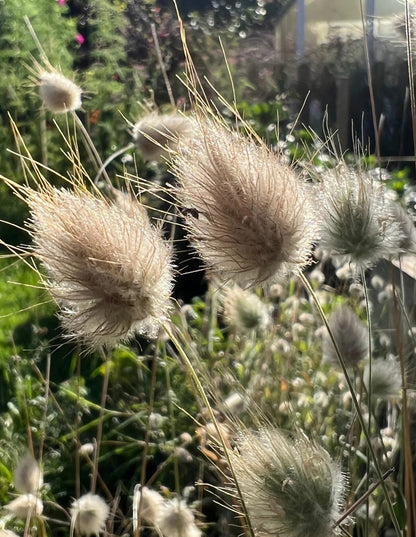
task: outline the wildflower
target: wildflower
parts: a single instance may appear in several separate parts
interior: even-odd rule
[[[257,285],[304,266],[309,260],[316,229],[312,190],[299,180],[292,169],[264,146],[257,145],[254,141],[207,121],[200,126],[200,132],[189,146],[181,148],[174,164],[174,172],[180,180],[180,186],[177,190],[178,201],[186,209],[185,218],[189,238],[204,260],[208,268],[225,280],[233,279],[245,287]]]
[[[178,113],[160,115],[155,113],[151,113],[143,118],[133,126],[133,139],[137,148],[139,149],[144,159],[148,161],[158,161],[168,156],[170,152],[176,151],[179,142],[191,138],[194,130],[194,122],[189,118]]]
[[[158,517],[157,526],[165,537],[201,537],[201,530],[196,526],[194,516],[191,509],[187,506],[185,501],[176,498],[171,500],[166,501]]]
[[[371,394],[373,399],[391,400],[399,398],[402,386],[402,379],[400,366],[397,360],[392,358],[387,359],[377,359],[372,362],[371,367]],[[369,382],[370,372],[369,365],[367,365],[364,370],[363,379],[365,386],[369,387]]]
[[[29,518],[41,515],[43,511],[43,504],[41,500],[35,494],[27,493],[19,496],[4,507],[15,517],[25,520]]]
[[[93,348],[114,344],[121,340],[129,340],[136,332],[154,336],[169,307],[171,283],[170,251],[163,241],[158,230],[151,225],[144,209],[136,200],[126,196],[123,202],[111,203],[83,191],[72,192],[44,185],[39,191],[26,189],[26,200],[31,211],[31,219],[28,226],[34,242],[33,252],[46,269],[49,279],[44,283],[61,307],[60,317],[69,337],[80,339]]]
[[[368,332],[365,326],[356,314],[347,306],[344,305],[335,309],[328,319],[329,326],[342,356],[347,367],[354,367],[368,356]],[[323,345],[322,347],[324,360],[335,364],[339,364],[339,360],[333,343],[327,331],[323,333]]]
[[[135,533],[138,526],[139,512],[140,509],[140,518],[146,522],[154,526],[157,524],[157,520],[165,500],[158,492],[146,487],[141,487],[141,485],[136,485],[134,490],[133,505],[133,529]]]
[[[76,42],[80,45],[82,45],[85,41],[85,39],[83,35],[79,33],[77,33],[75,37]]]
[[[355,263],[358,269],[364,269],[372,265],[380,259],[397,255],[402,239],[402,232],[399,223],[393,218],[390,202],[387,197],[384,186],[362,170],[355,172],[342,163],[336,168],[324,175],[322,185],[322,202],[321,206],[323,219],[322,229],[321,246],[326,249],[332,254],[344,257],[346,261]]]
[[[229,324],[235,328],[237,332],[243,333],[255,330],[260,331],[264,330],[270,322],[270,318],[267,307],[258,296],[249,290],[245,290],[236,285],[226,288],[224,300],[224,315]]]
[[[42,485],[43,479],[41,470],[36,460],[28,453],[24,458],[20,460],[14,473],[14,483],[17,490],[27,493],[36,493]]]
[[[47,109],[54,113],[65,113],[70,111],[74,111],[80,108],[82,104],[81,99],[82,90],[73,82],[60,73],[58,72],[50,72],[44,71],[39,76],[39,86],[40,96]]]
[[[327,537],[338,531],[332,529],[340,515],[345,489],[345,478],[339,467],[324,449],[310,441],[302,434],[295,435],[293,439],[286,437],[279,429],[263,429],[257,434],[246,432],[241,434],[237,444],[238,449],[231,453],[234,470],[254,531],[266,535],[277,535],[281,537]]]
[[[71,526],[75,528],[77,532],[88,537],[91,535],[97,535],[104,531],[106,522],[109,515],[109,507],[103,499],[99,495],[88,493],[73,501],[70,509],[71,519]]]

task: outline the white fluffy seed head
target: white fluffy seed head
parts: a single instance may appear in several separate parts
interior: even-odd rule
[[[71,525],[76,528],[77,532],[88,537],[91,535],[97,535],[104,531],[106,522],[110,512],[109,507],[103,499],[99,495],[88,493],[73,501],[70,509],[71,519]]]
[[[35,494],[27,493],[19,496],[13,500],[8,504],[4,506],[14,517],[19,518],[24,520],[37,516],[41,516],[43,509],[43,504],[41,500]]]
[[[66,113],[70,111],[74,111],[80,108],[82,104],[81,100],[82,90],[73,82],[60,73],[56,72],[45,72],[40,73],[39,80],[39,88],[40,96],[46,108],[54,113]]]
[[[403,232],[399,223],[392,214],[391,201],[386,194],[385,186],[362,170],[355,171],[347,167],[344,163],[340,163],[337,167],[323,175],[321,187],[321,197],[322,224],[320,245],[332,255],[344,257],[348,262],[354,262],[358,268],[364,269],[371,266],[382,258],[396,257],[400,250],[403,237]]]
[[[209,121],[199,124],[199,132],[188,146],[181,146],[179,155],[175,162],[174,173],[179,177],[180,185],[177,194],[179,202],[183,208],[189,237],[209,268],[224,280],[233,280],[246,287],[262,284],[278,276],[303,267],[310,259],[311,250],[317,227],[313,189],[299,179],[292,168],[281,161],[277,155],[250,139]]]
[[[339,530],[332,528],[340,516],[345,492],[345,478],[338,465],[330,457],[326,450],[310,441],[302,433],[290,438],[277,429],[263,429],[256,434],[248,432],[242,434],[237,442],[238,451],[232,452],[232,461],[237,480],[243,496],[254,531],[266,536],[293,537],[325,537],[336,534]]]
[[[164,114],[151,113],[143,118],[133,126],[133,139],[136,146],[146,161],[160,161],[164,158],[166,159],[170,153],[176,151],[179,143],[186,143],[187,139],[192,137],[195,127],[194,121],[188,117],[178,113]]]
[[[98,348],[104,345],[111,346],[122,340],[127,340],[137,333],[155,336],[169,309],[172,280],[169,248],[161,238],[160,231],[150,224],[145,209],[133,198],[126,196],[113,203],[84,192],[76,192],[44,186],[39,192],[27,188],[26,197],[31,213],[31,219],[28,226],[33,239],[33,253],[45,268],[48,278],[45,284],[61,308],[60,317],[68,336],[82,341],[91,348]]]
[[[373,399],[380,399],[385,401],[399,399],[402,387],[402,376],[399,362],[393,358],[389,358],[387,359],[377,359],[372,361],[371,368],[371,394]],[[363,381],[368,390],[370,387],[370,368],[368,363],[364,370]]]
[[[185,501],[176,498],[165,502],[159,514],[157,521],[157,526],[165,537],[201,537],[201,530],[196,526],[194,516],[192,510],[187,506]]]
[[[36,493],[43,484],[43,479],[42,472],[37,462],[29,452],[28,454],[19,461],[14,473],[14,484],[17,490],[26,493]]]
[[[136,485],[134,490],[133,505],[133,529],[135,533],[138,526],[139,518],[154,527],[157,523],[158,517],[165,501],[163,497],[156,491],[140,485]]]

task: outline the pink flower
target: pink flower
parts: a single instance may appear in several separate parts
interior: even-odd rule
[[[60,6],[63,6],[64,5],[66,0],[57,0]]]
[[[77,33],[79,34],[76,34],[75,38],[78,44],[82,45],[84,43],[85,39],[82,35],[83,34]],[[59,0],[61,1],[63,0]]]

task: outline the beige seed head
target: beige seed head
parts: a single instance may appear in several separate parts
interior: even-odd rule
[[[81,99],[82,90],[73,82],[60,73],[56,72],[45,72],[40,73],[39,80],[39,88],[40,96],[46,108],[54,113],[65,113],[70,111],[74,111],[80,108],[82,104]]]
[[[151,113],[143,118],[133,126],[133,139],[137,147],[146,161],[159,161],[168,156],[170,152],[176,151],[179,142],[183,142],[192,137],[195,126],[193,121],[189,118],[178,113],[164,114]]]
[[[17,490],[27,493],[36,493],[42,485],[43,481],[42,472],[36,460],[28,453],[25,457],[20,460],[14,473],[14,483]]]
[[[128,340],[138,332],[152,337],[157,335],[160,323],[168,312],[172,282],[169,248],[161,238],[160,231],[151,225],[144,208],[133,198],[127,195],[112,203],[83,191],[74,192],[50,187],[43,187],[38,191],[26,189],[26,199],[31,211],[31,219],[28,227],[33,239],[33,253],[46,270],[47,278],[45,285],[60,306],[60,318],[69,337],[81,340],[90,347],[95,348]]]
[[[346,305],[343,305],[334,310],[328,318],[328,324],[344,361],[346,367],[355,367],[368,357],[369,348],[368,331],[366,325],[362,322],[354,311]],[[334,345],[327,330],[323,331],[323,342],[322,349],[324,361],[339,365],[339,359]]]
[[[294,171],[264,146],[258,144],[213,122],[206,122],[200,124],[200,132],[187,147],[181,146],[179,155],[175,162],[174,170],[180,181],[180,187],[177,192],[178,199],[184,210],[189,237],[210,269],[224,280],[234,280],[246,287],[261,284],[304,266],[309,261],[316,228],[316,218],[313,207],[313,191],[295,175]]]

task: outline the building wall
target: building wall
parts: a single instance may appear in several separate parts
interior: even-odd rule
[[[336,35],[342,38],[362,36],[362,26],[360,0],[298,0],[280,21],[276,29],[278,53],[282,56],[283,61],[308,54],[313,48],[328,41]],[[367,8],[372,14],[367,20],[369,25],[373,24],[375,37],[383,37],[394,39],[399,37],[396,26],[400,18],[404,18],[404,4],[396,0],[367,0]],[[304,17],[303,38],[301,38],[298,18],[299,14],[298,7],[303,2]],[[365,0],[363,0],[365,9]]]

